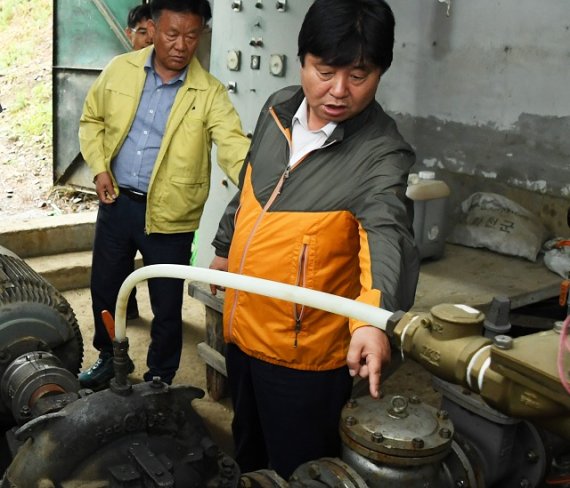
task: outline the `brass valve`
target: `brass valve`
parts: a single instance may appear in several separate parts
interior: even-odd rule
[[[556,361],[560,336],[554,329],[516,338],[498,334],[493,340],[482,336],[483,323],[486,316],[481,312],[466,305],[440,304],[432,308],[429,313],[406,313],[394,326],[387,328],[392,340],[404,358],[412,358],[437,377],[462,386],[480,395],[492,407],[509,416],[528,419],[570,440],[570,397],[563,387],[558,376]]]

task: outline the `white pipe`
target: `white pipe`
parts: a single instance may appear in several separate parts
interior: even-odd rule
[[[152,278],[172,278],[187,279],[258,294],[316,308],[340,315],[357,319],[384,330],[388,319],[393,313],[380,308],[331,294],[269,280],[204,268],[183,265],[165,264],[142,266],[129,275],[120,288],[117,300],[115,315],[115,338],[120,341],[126,339],[126,308],[129,296],[133,288],[138,282]]]
[[[481,355],[486,353],[487,351],[491,349],[492,345],[490,344],[480,348],[472,357],[467,366],[466,371],[466,377],[467,383],[472,392],[475,385],[472,385],[471,377],[473,369],[477,361]]]

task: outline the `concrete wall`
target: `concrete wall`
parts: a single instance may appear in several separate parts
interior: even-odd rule
[[[447,4],[436,0],[391,0],[397,23],[394,63],[382,80],[376,99],[396,118],[402,132],[415,148],[418,156],[417,169],[432,168],[452,186],[454,206],[473,191],[496,191],[507,195],[541,215],[554,234],[568,231],[566,214],[570,197],[570,3],[566,0],[535,2],[528,0],[452,0],[448,17]],[[213,73],[225,83],[238,80],[238,91],[231,95],[247,130],[251,129],[261,105],[278,82],[282,86],[298,81],[298,62],[295,57],[297,33],[310,0],[289,0],[286,13],[276,13],[273,1],[264,1],[263,8],[255,9],[253,0],[244,0],[240,12],[231,11],[230,2],[215,2],[211,67]],[[222,185],[223,176],[214,169],[212,195],[201,223],[198,264],[207,265],[212,255],[210,244],[220,213],[234,189]],[[287,53],[287,76],[281,79],[269,76],[265,64],[258,73],[249,68],[250,54],[259,53],[265,63],[269,54],[275,52]],[[242,50],[242,66],[239,72],[227,70],[225,58],[229,49]],[[250,47],[249,40],[259,36],[265,40],[262,48]]]
[[[446,16],[446,4],[435,1],[392,2],[397,21],[397,37],[394,66],[385,74],[377,97],[386,109],[394,113],[401,130],[417,150],[419,168],[433,168],[452,184],[456,197],[463,197],[472,190],[500,191],[526,204],[542,215],[548,227],[556,233],[568,230],[566,211],[570,197],[570,20],[570,4],[565,0],[534,2],[527,0],[503,0],[451,1],[450,15]]]
[[[41,218],[17,221],[16,220],[0,221],[0,246],[11,251],[19,257],[23,259],[67,253],[73,253],[85,251],[91,251],[94,237],[94,226],[96,218],[96,212],[81,212],[74,214],[67,214],[45,218]]]

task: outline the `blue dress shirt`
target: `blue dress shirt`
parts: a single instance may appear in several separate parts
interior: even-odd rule
[[[119,186],[138,190],[147,194],[151,175],[160,147],[168,118],[178,90],[183,83],[187,74],[187,68],[176,78],[164,83],[153,67],[154,50],[145,63],[146,79],[139,105],[131,128],[120,150],[112,163],[113,174]]]

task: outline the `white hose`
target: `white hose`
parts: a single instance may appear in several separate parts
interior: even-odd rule
[[[172,278],[187,279],[258,294],[284,300],[360,320],[385,331],[387,320],[393,313],[380,308],[342,297],[326,293],[264,279],[204,268],[183,265],[165,264],[142,266],[129,275],[120,288],[117,300],[115,315],[115,338],[120,341],[126,339],[126,308],[130,292],[138,282],[153,278]]]

